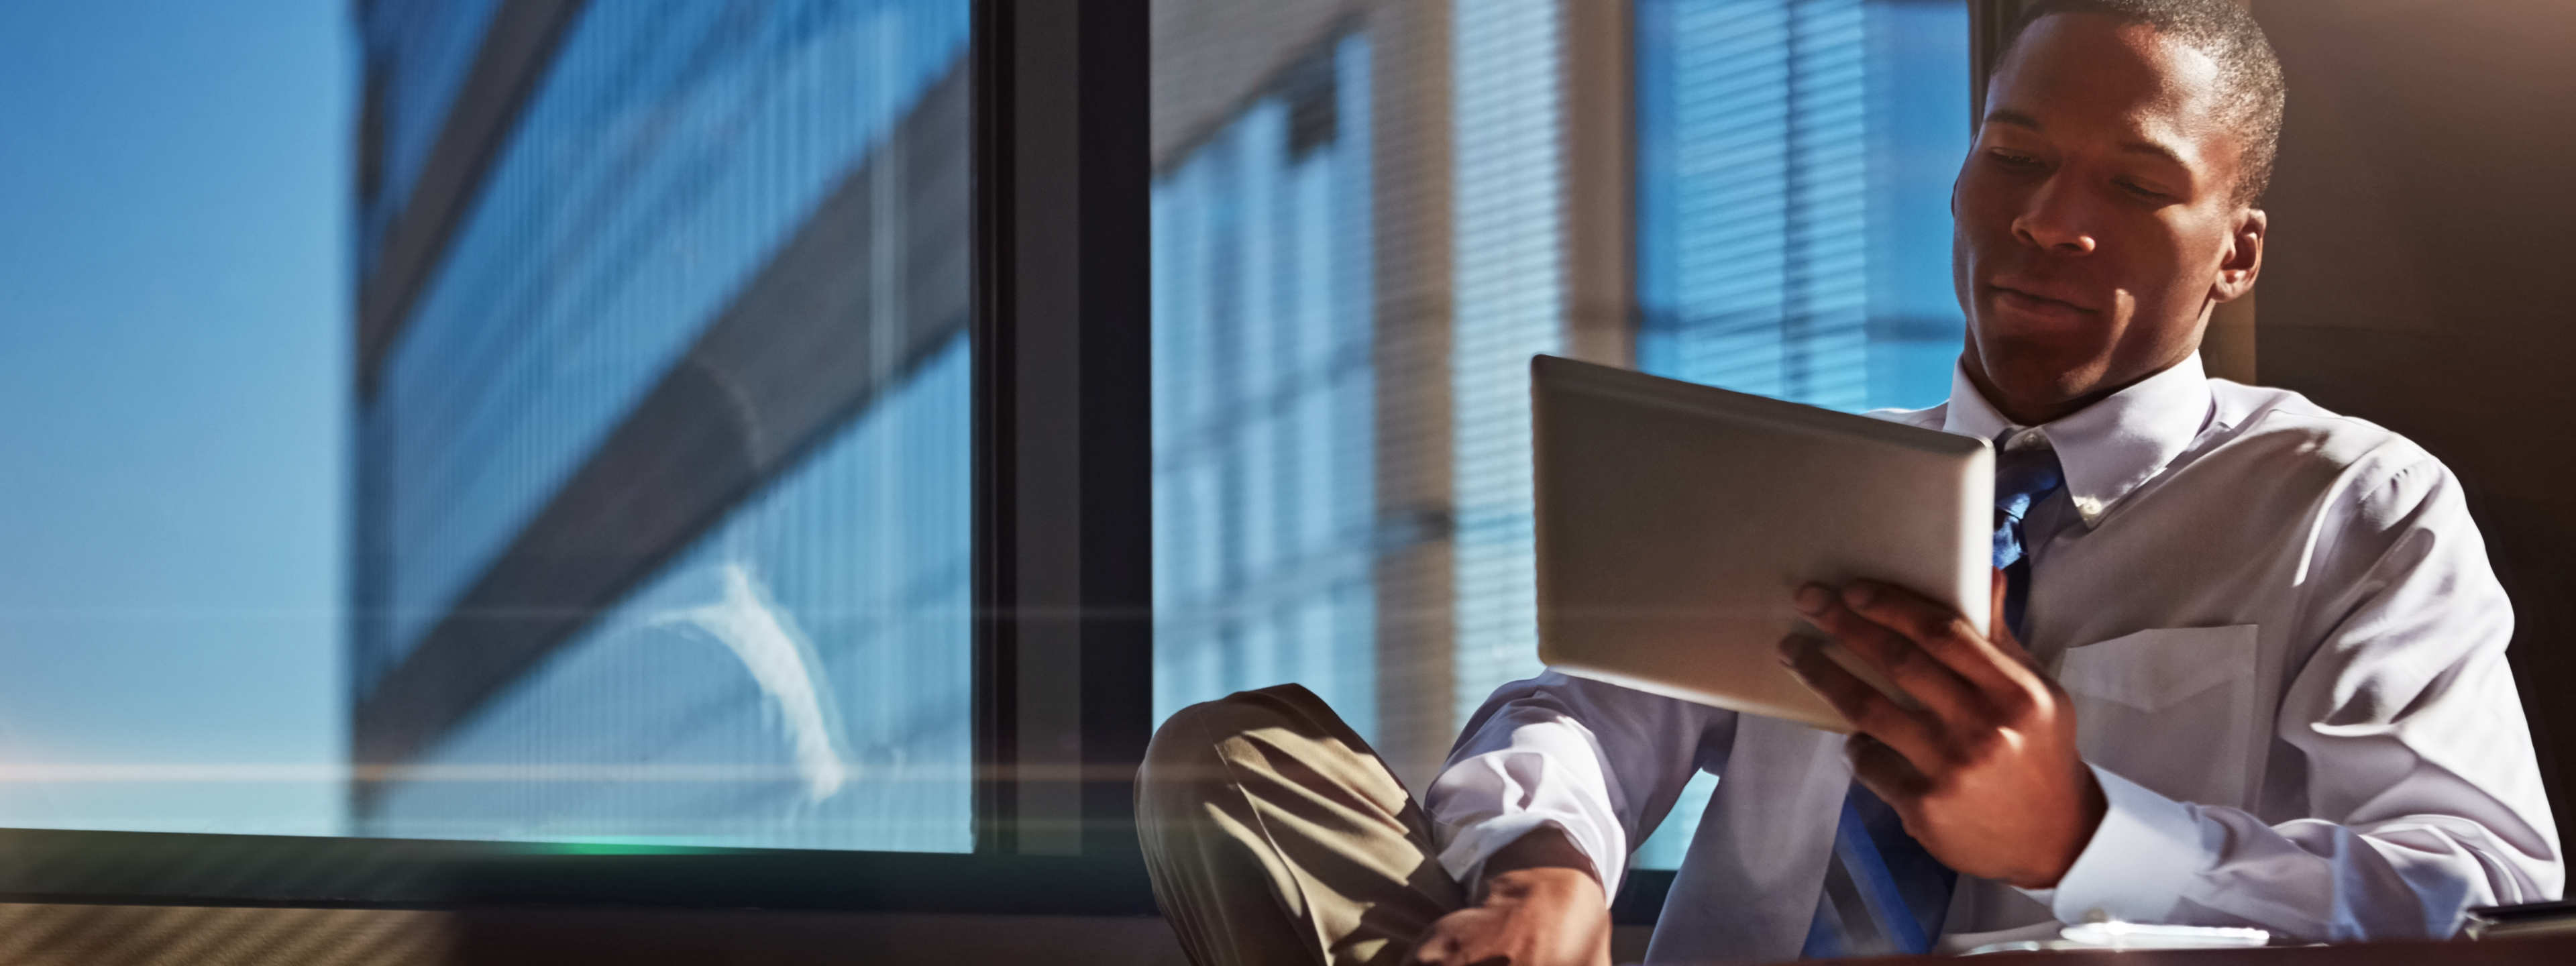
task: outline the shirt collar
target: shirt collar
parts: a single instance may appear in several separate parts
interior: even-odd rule
[[[2016,425],[2000,414],[1967,377],[1963,367],[1956,368],[1942,430],[1996,441],[1999,448],[2012,449],[2044,444],[2056,450],[2074,508],[2090,528],[2118,501],[2163,470],[2197,438],[2211,417],[2213,398],[2201,359],[2196,355],[2070,415],[2034,428]]]

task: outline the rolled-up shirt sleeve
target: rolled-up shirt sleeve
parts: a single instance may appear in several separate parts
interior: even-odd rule
[[[2441,465],[2426,457],[2375,483],[2319,523],[2304,619],[2316,622],[2318,643],[2289,678],[2275,725],[2275,756],[2296,755],[2307,817],[2272,824],[2243,809],[2176,801],[2096,767],[2110,810],[2093,839],[2055,889],[2030,892],[2066,922],[2106,917],[2145,922],[2255,926],[2296,941],[2332,941],[2454,934],[2470,907],[2557,899],[2563,886],[2563,859],[2505,650],[2512,633],[2512,614],[2455,481]]]
[[[1718,772],[1732,739],[1734,713],[1549,671],[1499,688],[1472,717],[1426,797],[1444,868],[1473,892],[1479,889],[1485,860],[1502,847],[1541,826],[1558,827],[1590,859],[1609,891],[1616,892],[1634,844],[1662,821],[1695,771]]]

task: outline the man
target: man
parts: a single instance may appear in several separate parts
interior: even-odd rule
[[[2269,176],[2283,100],[2279,69],[2257,25],[2229,0],[2040,0],[1994,70],[1979,136],[1954,185],[1954,276],[1970,329],[1947,405],[1886,417],[1997,441],[1996,625],[1988,636],[1905,589],[1865,583],[1798,592],[1810,621],[1886,672],[1923,706],[1902,709],[1812,650],[1784,644],[1782,658],[1852,722],[1852,738],[1550,674],[1502,687],[1473,718],[1419,810],[1353,734],[1301,688],[1273,688],[1185,709],[1158,734],[1139,784],[1140,817],[1159,896],[1198,962],[1604,963],[1607,903],[1629,855],[1700,769],[1721,780],[1664,908],[1649,960],[1700,963],[1963,948],[2089,919],[2261,927],[2294,942],[2453,934],[2465,907],[2556,898],[2564,869],[2504,651],[2512,619],[2452,475],[2396,434],[2283,393],[2206,379],[2195,352],[2213,308],[2254,286],[2269,223],[2256,204]]]

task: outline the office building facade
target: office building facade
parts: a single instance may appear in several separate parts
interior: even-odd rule
[[[970,742],[967,5],[946,0],[604,3],[375,1],[357,7],[369,83],[361,146],[355,605],[350,637],[355,735],[354,831],[368,835],[959,851],[971,847]]]

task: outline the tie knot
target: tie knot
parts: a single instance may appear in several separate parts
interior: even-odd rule
[[[2056,452],[2046,446],[1998,452],[1996,460],[1995,505],[1997,510],[2015,521],[2022,519],[2033,505],[2063,486],[2063,474]]]

